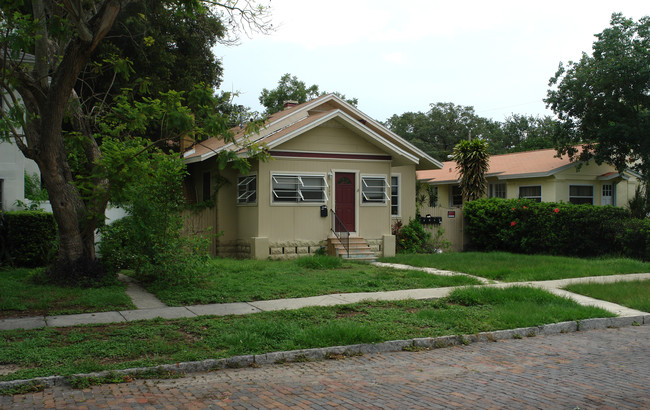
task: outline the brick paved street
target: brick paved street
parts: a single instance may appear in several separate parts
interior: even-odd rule
[[[0,408],[286,408],[327,408],[336,407],[359,408],[542,408],[546,409],[635,408],[650,408],[650,326],[628,327],[544,336],[470,345],[429,351],[392,353],[318,362],[276,365],[194,374],[175,380],[148,380],[76,390],[65,387],[51,388],[39,393],[12,397],[0,397]]]

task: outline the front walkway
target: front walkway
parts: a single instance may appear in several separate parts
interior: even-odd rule
[[[289,310],[313,306],[330,306],[348,304],[369,300],[435,299],[448,296],[456,287],[417,289],[361,293],[342,293],[309,297],[249,302],[168,307],[131,280],[123,276],[124,281],[128,284],[127,292],[138,309],[131,310],[89,313],[69,315],[39,316],[0,320],[0,330],[27,329],[46,327],[63,327],[90,324],[106,324],[159,318],[168,319],[187,318],[208,315],[224,316],[229,315],[242,315],[266,311]],[[612,283],[618,281],[626,281],[650,279],[650,273],[605,276],[587,277],[545,281],[500,283],[476,277],[486,286],[494,287],[529,286],[538,287],[560,296],[568,297],[581,304],[600,307],[622,317],[642,316],[649,314],[612,303],[572,293],[561,289],[569,284],[578,283]],[[380,263],[375,263],[380,266],[390,266],[400,269],[413,269],[439,275],[472,275],[441,270]]]

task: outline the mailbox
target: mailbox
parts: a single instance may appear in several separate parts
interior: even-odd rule
[[[320,208],[320,216],[323,217],[327,217],[328,215],[328,210],[326,205],[322,205]]]
[[[434,217],[429,214],[425,215],[427,216],[419,216],[421,224],[426,225],[440,225],[442,222],[442,217]]]

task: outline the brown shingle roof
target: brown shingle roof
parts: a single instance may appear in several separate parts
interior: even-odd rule
[[[322,96],[310,101],[285,109],[270,116],[265,123],[264,127],[257,134],[247,136],[249,141],[270,144],[276,143],[286,136],[290,137],[292,133],[320,120],[329,115],[342,116],[350,122],[358,125],[357,121],[365,127],[368,134],[372,136],[385,147],[391,146],[393,151],[399,156],[410,157],[410,161],[414,161],[419,169],[437,167],[441,164],[414,146],[388,130],[345,102],[330,94]],[[244,131],[240,126],[229,130],[234,136],[236,143],[225,143],[222,139],[212,138],[197,144],[190,150],[184,153],[185,162],[193,162],[202,161],[225,149],[245,153],[246,136]]]

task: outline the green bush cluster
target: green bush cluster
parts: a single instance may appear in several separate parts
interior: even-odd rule
[[[0,257],[6,263],[19,267],[35,267],[44,266],[52,261],[58,248],[57,237],[57,229],[53,214],[40,211],[11,211],[0,213],[0,243]]]
[[[431,233],[425,230],[425,229],[418,219],[410,219],[408,225],[403,225],[401,221],[396,222],[393,226],[392,232],[396,239],[396,253],[432,253],[435,249],[431,242]]]
[[[115,197],[117,204],[127,211],[127,216],[101,228],[102,237],[99,246],[103,264],[109,272],[116,272],[122,269],[132,269],[140,280],[151,282],[159,281],[171,285],[199,283],[207,276],[209,268],[206,263],[210,238],[201,236],[192,237],[183,234],[183,220],[182,211],[184,203],[182,192],[182,181],[186,174],[186,169],[181,159],[155,151],[149,153],[149,159],[141,158],[147,172],[134,174],[132,180],[126,182]]]
[[[465,204],[464,214],[467,221],[466,230],[471,239],[471,247],[477,250],[492,251],[504,251],[531,254],[547,254],[573,256],[596,256],[610,254],[644,254],[633,237],[645,237],[650,244],[650,230],[645,222],[633,219],[628,210],[609,206],[578,205],[562,203],[549,203],[520,199],[501,199],[493,198],[472,201]]]

